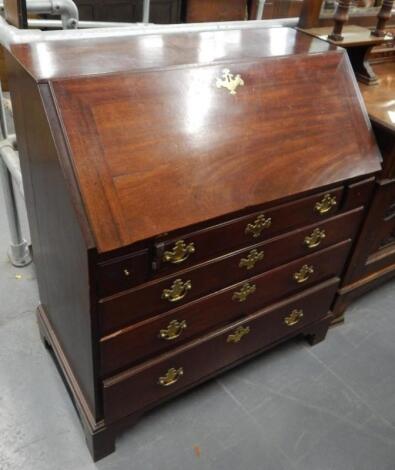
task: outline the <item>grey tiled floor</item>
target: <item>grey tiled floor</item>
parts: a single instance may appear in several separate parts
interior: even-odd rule
[[[120,436],[117,442],[117,452],[96,464],[91,462],[75,411],[50,356],[40,343],[34,317],[38,296],[33,267],[14,269],[7,261],[5,253],[8,239],[3,206],[0,198],[0,470],[107,470],[208,470],[395,470],[395,283],[390,283],[354,304],[347,314],[347,324],[330,331],[326,341],[312,348],[300,339],[285,344],[167,404],[145,416],[134,428]]]

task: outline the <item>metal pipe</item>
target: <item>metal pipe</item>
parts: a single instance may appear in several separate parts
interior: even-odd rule
[[[25,266],[31,263],[32,259],[27,241],[23,238],[18,211],[13,184],[13,177],[17,175],[19,179],[18,187],[21,187],[22,181],[19,166],[19,161],[12,144],[6,141],[2,141],[0,148],[0,180],[3,191],[11,241],[8,253],[9,258],[12,264],[17,267]],[[13,169],[11,174],[10,167]]]
[[[8,135],[8,130],[6,117],[5,113],[4,98],[2,90],[1,80],[0,82],[0,127],[3,139],[7,139]]]
[[[78,21],[78,29],[109,28],[126,28],[135,27],[141,28],[143,25],[143,23],[126,23],[110,22],[88,21]],[[63,24],[61,20],[55,19],[44,19],[28,18],[28,27],[32,29],[54,29],[58,30],[62,29]]]
[[[150,7],[150,0],[144,0],[143,9],[143,17],[142,19],[143,23],[147,24],[149,23]]]
[[[77,28],[79,16],[78,9],[73,0],[26,0],[27,13],[46,14],[61,17],[62,25],[63,29],[73,29]],[[0,0],[0,9],[4,10],[4,0]]]
[[[0,42],[4,47],[9,48],[11,44],[18,43],[67,40],[77,40],[99,38],[107,38],[126,37],[139,35],[168,34],[191,32],[223,31],[237,29],[250,29],[287,26],[292,27],[297,25],[298,18],[289,18],[273,20],[222,22],[161,25],[128,25],[128,27],[102,28],[93,29],[54,31],[26,30],[20,30],[10,25],[0,16]]]
[[[256,20],[262,20],[263,16],[264,9],[265,3],[266,0],[259,0],[257,10]]]

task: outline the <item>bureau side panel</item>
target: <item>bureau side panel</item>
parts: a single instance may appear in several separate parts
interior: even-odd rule
[[[65,356],[77,380],[82,393],[93,415],[98,416],[94,370],[89,272],[89,246],[91,242],[80,218],[79,208],[75,201],[75,190],[69,182],[67,172],[58,152],[50,126],[54,129],[56,125],[56,116],[51,106],[47,85],[37,85],[9,55],[8,64],[10,76],[10,86],[22,172],[24,182],[28,214],[41,303],[62,348]]]

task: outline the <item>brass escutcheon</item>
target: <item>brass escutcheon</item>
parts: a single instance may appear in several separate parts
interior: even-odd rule
[[[266,218],[264,214],[262,214],[257,217],[253,223],[248,223],[245,230],[245,234],[251,234],[254,238],[258,238],[261,234],[263,230],[268,228],[271,226],[272,220],[271,218]]]
[[[247,327],[239,326],[235,331],[234,333],[230,334],[227,338],[227,342],[230,343],[236,343],[240,342],[243,337],[250,333],[250,328],[248,325]]]
[[[326,234],[325,230],[322,230],[318,228],[316,228],[310,235],[305,237],[304,242],[306,246],[310,249],[314,248],[320,245],[321,241],[322,241],[326,238]]]
[[[301,319],[303,318],[304,314],[303,310],[294,309],[290,314],[290,315],[284,318],[284,323],[288,326],[290,327],[295,325],[300,322]]]
[[[323,215],[329,212],[333,207],[337,205],[337,201],[335,196],[332,196],[328,193],[324,195],[323,199],[315,204],[315,209],[319,214]]]
[[[250,295],[256,291],[256,285],[254,284],[251,285],[248,281],[242,285],[241,290],[234,293],[233,292],[232,300],[240,302],[244,302],[247,298]]]
[[[176,302],[182,300],[186,296],[187,292],[191,290],[192,284],[190,280],[184,282],[180,279],[176,279],[173,283],[170,289],[164,289],[162,293],[162,299],[167,300],[170,302]]]
[[[183,375],[184,371],[182,367],[181,367],[177,369],[173,368],[170,368],[166,373],[166,374],[158,379],[158,384],[165,387],[172,385],[178,381]]]
[[[314,272],[314,270],[313,266],[305,265],[303,265],[300,270],[296,272],[293,276],[294,280],[298,283],[303,283],[307,281]]]
[[[251,250],[246,258],[242,258],[240,261],[239,266],[241,268],[245,267],[248,271],[254,268],[256,263],[264,259],[264,251],[259,251],[255,249],[254,249],[252,250]]]
[[[159,337],[162,339],[167,340],[173,340],[178,338],[187,327],[187,324],[185,320],[181,321],[181,322],[177,320],[172,320],[165,329],[161,329],[159,333]]]
[[[195,247],[193,241],[187,245],[184,240],[178,240],[175,244],[171,251],[165,251],[162,258],[163,261],[172,263],[173,264],[178,264],[184,261],[189,258],[190,254],[196,253]]]
[[[239,86],[244,86],[244,81],[238,73],[235,77],[231,72],[226,68],[222,70],[222,78],[216,78],[216,84],[217,88],[224,88],[228,90],[231,95],[234,95],[238,92],[236,91]]]

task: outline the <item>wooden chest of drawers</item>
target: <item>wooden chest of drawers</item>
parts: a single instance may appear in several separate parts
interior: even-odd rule
[[[375,65],[374,69],[380,81],[377,86],[371,87],[361,84],[360,87],[364,97],[383,160],[383,168],[376,178],[372,199],[366,215],[351,257],[342,280],[342,284],[334,308],[335,322],[343,322],[344,312],[350,303],[363,294],[394,278],[395,274],[395,118],[395,106],[394,102],[395,90],[395,61],[385,61]]]
[[[349,254],[371,196],[375,174],[380,168],[378,151],[344,51],[289,29],[257,29],[253,30],[130,37],[100,41],[100,64],[97,58],[98,41],[21,45],[13,47],[8,57],[18,137],[41,300],[38,317],[43,340],[52,347],[78,408],[92,455],[96,460],[113,451],[117,429],[134,421],[148,409],[282,341],[302,333],[314,343],[324,338],[332,318],[331,307]]]

